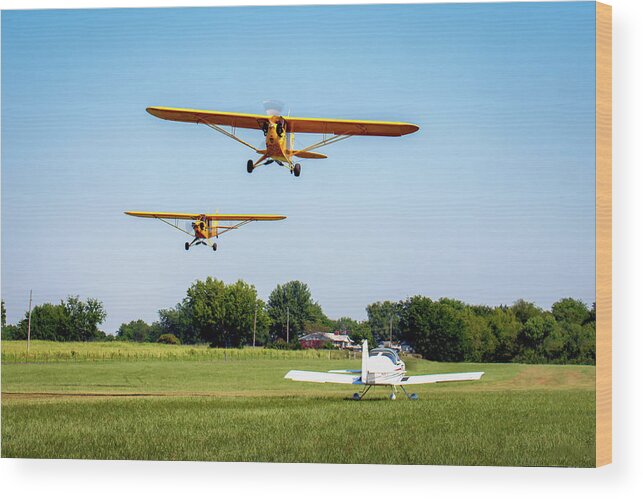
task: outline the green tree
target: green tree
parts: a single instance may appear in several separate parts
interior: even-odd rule
[[[69,296],[66,300],[57,305],[46,303],[33,307],[31,317],[31,338],[36,339],[56,341],[91,341],[98,340],[104,337],[104,333],[97,328],[104,321],[106,314],[100,301],[91,298],[84,302],[77,296]],[[24,317],[17,326],[16,339],[26,339],[28,330],[29,315],[27,311]]]
[[[4,328],[6,324],[6,311],[5,304],[4,300],[1,300],[1,320],[0,324],[2,328]]]
[[[400,326],[400,304],[396,302],[386,301],[369,304],[366,308],[370,328],[375,341],[389,341],[392,329],[392,337],[394,341],[400,341],[402,338]]]
[[[489,327],[494,337],[495,343],[495,352],[488,352],[485,361],[496,362],[511,362],[518,352],[519,348],[517,342],[517,338],[521,328],[521,324],[517,319],[513,312],[505,307],[496,307],[488,318]]]
[[[364,340],[367,340],[370,347],[375,346],[375,341],[371,332],[370,325],[368,321],[363,321],[361,322],[356,322],[349,331],[349,335],[352,341],[356,344],[361,345]]]
[[[267,327],[269,322],[263,304],[257,297],[256,288],[240,280],[233,284],[226,285],[221,281],[209,277],[204,281],[198,281],[187,290],[187,302],[190,309],[194,328],[201,340],[208,342],[211,346],[226,347],[238,347],[252,342],[252,336],[255,310],[257,306],[257,329],[260,336],[266,336],[263,332]]]
[[[490,355],[494,355],[497,345],[497,341],[490,328],[488,319],[483,315],[477,314],[473,307],[466,307],[459,313],[464,323],[465,347],[464,360],[471,362],[481,362]]]
[[[67,325],[65,337],[66,341],[91,341],[99,337],[98,325],[102,323],[106,317],[106,313],[101,302],[95,299],[89,298],[85,303],[77,296],[69,296],[65,302],[62,302],[67,318]]]
[[[31,339],[47,340],[52,341],[70,341],[70,324],[68,315],[63,304],[54,305],[49,302],[33,307],[31,317],[31,330],[30,335]],[[19,333],[17,339],[26,339],[28,334],[29,320],[27,311],[24,317],[18,325]]]
[[[552,305],[552,312],[557,322],[568,322],[574,324],[583,324],[590,319],[592,314],[585,304],[582,301],[571,298],[565,298],[558,301]]]
[[[277,285],[269,296],[267,310],[271,320],[270,333],[273,338],[286,338],[287,323],[289,324],[290,342],[297,341],[297,335],[320,326],[326,330],[330,330],[330,324],[319,305],[313,301],[308,285],[299,281],[291,281],[281,285]]]
[[[172,334],[179,338],[183,344],[194,344],[200,341],[194,322],[191,309],[186,297],[182,302],[178,303],[174,308],[159,310],[159,321],[155,327],[151,330],[151,337],[156,338],[163,334]]]
[[[140,319],[138,320],[121,324],[117,332],[117,338],[121,340],[139,342],[151,341],[150,336],[151,327],[147,323]]]
[[[349,317],[342,317],[332,322],[332,329],[335,331],[345,331],[350,332],[357,326],[358,322],[353,319]]]
[[[439,361],[462,361],[466,350],[465,325],[456,308],[447,302],[434,302],[426,297],[416,296],[406,300],[403,304],[400,316],[400,328],[403,339],[407,340],[417,352],[427,359]]]
[[[11,340],[16,340],[21,339],[21,331],[17,325],[7,324],[1,329],[1,338],[6,341]]]
[[[517,359],[524,362],[537,363],[541,363],[548,360],[560,359],[564,352],[564,340],[561,334],[559,326],[554,317],[549,312],[541,315],[535,315],[528,319],[521,329],[518,336],[519,349],[517,353]]]
[[[543,314],[543,310],[538,307],[534,304],[526,301],[522,299],[520,299],[513,303],[513,304],[510,308],[514,314],[518,321],[524,324],[532,317],[538,316]]]

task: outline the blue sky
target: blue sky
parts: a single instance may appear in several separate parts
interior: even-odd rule
[[[298,7],[15,11],[2,13],[2,293],[11,323],[21,319],[32,287],[35,303],[56,302],[70,294],[102,299],[109,315],[103,328],[110,332],[132,319],[156,320],[158,309],[176,305],[192,282],[210,275],[231,282],[239,278],[255,284],[264,300],[276,284],[297,278],[305,282],[329,316],[364,318],[367,303],[419,294],[495,305],[525,298],[547,308],[560,297],[573,296],[591,304],[595,296],[594,159],[594,2],[522,4],[460,4]],[[401,138],[356,137],[327,148],[328,160],[302,162],[302,176],[296,179],[279,166],[262,167],[249,176],[244,167],[252,152],[203,126],[161,121],[144,112],[153,105],[261,113],[263,99],[281,99],[293,116],[397,120],[419,124],[420,132]],[[155,221],[125,217],[123,210],[280,213],[289,216],[285,221],[251,225],[220,238],[217,254],[201,246],[184,251],[185,236]],[[240,136],[259,146],[264,136],[248,130]],[[306,145],[318,137],[298,135],[297,144]]]

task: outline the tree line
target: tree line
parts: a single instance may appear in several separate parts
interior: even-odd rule
[[[565,298],[554,303],[549,311],[524,300],[519,300],[508,306],[472,305],[446,297],[436,300],[423,296],[414,296],[398,302],[387,301],[372,303],[366,307],[367,320],[357,321],[349,317],[330,319],[313,299],[308,285],[299,281],[292,281],[275,286],[266,303],[260,299],[254,286],[241,280],[231,284],[209,277],[204,280],[198,280],[189,287],[184,298],[172,308],[159,310],[159,319],[151,324],[139,319],[121,325],[115,335],[105,334],[98,327],[107,317],[102,303],[94,298],[83,302],[78,296],[71,296],[57,304],[44,303],[33,308],[31,320],[31,338],[58,341],[105,341],[114,340],[192,344],[206,343],[214,347],[236,348],[254,344],[276,348],[299,348],[298,336],[312,332],[345,331],[357,344],[366,338],[371,345],[388,340],[405,343],[424,358],[438,361],[556,363],[595,364],[595,305],[589,307],[580,300]],[[15,325],[6,325],[4,302],[2,302],[2,339],[26,339],[28,314]]]

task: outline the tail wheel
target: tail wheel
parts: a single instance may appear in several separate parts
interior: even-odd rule
[[[297,162],[294,166],[294,175],[297,177],[299,177],[301,173],[301,165],[298,163]]]
[[[247,171],[248,173],[252,173],[254,169],[254,164],[252,160],[248,160],[247,165]]]
[[[216,251],[217,249],[217,243],[213,243],[212,247],[213,251]]]
[[[186,251],[190,249],[190,245],[187,241],[184,246]]]

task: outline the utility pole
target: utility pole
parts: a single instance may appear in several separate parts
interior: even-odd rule
[[[29,355],[30,345],[30,325],[31,321],[32,305],[32,290],[30,290],[29,306],[28,323],[27,345],[27,355]]]
[[[389,341],[392,348],[392,326],[393,318],[391,315],[389,323]]]
[[[289,307],[287,307],[287,343],[289,343]]]
[[[255,300],[254,320],[253,329],[253,347],[255,347],[256,339],[256,332],[257,312],[257,308],[258,304]]]

